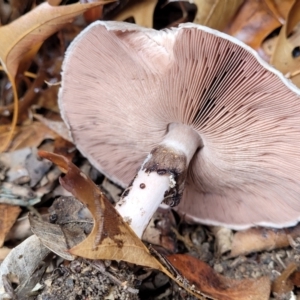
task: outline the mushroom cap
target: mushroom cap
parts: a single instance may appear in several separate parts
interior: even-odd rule
[[[185,191],[178,210],[190,219],[207,224],[223,225],[236,229],[241,229],[256,225],[279,227],[294,225],[300,218],[300,107],[299,90],[279,72],[260,59],[256,53],[237,39],[203,26],[192,24],[184,24],[177,28],[158,31],[120,22],[102,22],[98,21],[86,28],[73,42],[68,50],[63,64],[62,85],[58,96],[62,115],[78,148],[90,161],[97,168],[109,178],[124,187],[130,183],[147,154],[164,139],[169,123],[186,124],[199,133],[204,145],[193,157],[189,167]]]

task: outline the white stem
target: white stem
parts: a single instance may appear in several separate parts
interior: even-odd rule
[[[165,192],[169,190],[170,187],[174,182],[169,174],[163,175],[159,175],[155,172],[147,173],[141,168],[136,177],[130,189],[131,189],[129,194],[117,203],[116,208],[125,221],[128,221],[131,227],[140,238],[153,215],[164,198]]]
[[[125,196],[117,203],[116,208],[125,221],[128,221],[131,227],[140,238],[153,215],[164,199],[165,196],[170,189],[174,188],[179,184],[175,180],[174,175],[168,170],[173,170],[177,168],[178,164],[184,162],[184,169],[179,173],[185,175],[189,163],[197,149],[202,143],[201,139],[195,131],[187,125],[177,124],[170,124],[169,130],[164,139],[160,144],[162,150],[159,149],[155,154],[149,154],[134,180],[131,186],[127,189],[128,195]],[[159,166],[155,171],[150,171],[143,167],[151,162],[154,167]],[[161,168],[168,172],[158,172]],[[184,179],[182,182],[184,186]]]

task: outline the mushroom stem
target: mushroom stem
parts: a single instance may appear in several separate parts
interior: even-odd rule
[[[169,125],[168,131],[162,142],[152,150],[145,160],[136,176],[132,182],[122,195],[121,200],[117,203],[116,208],[124,220],[128,221],[131,227],[140,238],[150,220],[158,207],[163,201],[171,206],[178,205],[183,192],[188,166],[190,161],[197,150],[202,145],[202,141],[199,135],[190,126],[173,123]]]

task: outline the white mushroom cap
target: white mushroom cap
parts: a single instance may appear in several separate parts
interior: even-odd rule
[[[62,87],[59,94],[59,102],[63,117],[79,150],[105,175],[124,187],[129,184],[146,156],[156,145],[162,142],[171,123],[188,125],[200,136],[203,146],[194,155],[190,163],[183,197],[178,210],[191,219],[208,224],[220,224],[239,229],[255,225],[264,225],[278,227],[293,225],[300,219],[300,92],[280,73],[261,60],[254,51],[234,38],[200,25],[185,24],[177,28],[157,31],[126,23],[98,21],[92,24],[77,37],[68,49],[63,66]]]

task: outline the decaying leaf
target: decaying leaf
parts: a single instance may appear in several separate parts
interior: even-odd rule
[[[275,292],[277,296],[283,296],[286,294],[290,293],[294,288],[294,284],[291,278],[291,277],[295,272],[297,269],[297,265],[294,263],[292,263],[287,266],[287,267],[282,273],[281,275],[276,278],[272,284],[272,291],[274,294]]]
[[[31,123],[30,124],[15,128],[14,134],[14,138],[8,150],[13,151],[24,148],[31,147],[37,147],[46,139],[50,139],[54,140],[58,135],[53,131],[49,128],[40,122],[36,121]],[[9,134],[8,125],[0,126],[0,144],[4,143],[7,138]]]
[[[42,3],[28,13],[7,25],[0,27],[0,40],[1,44],[0,51],[0,60],[2,67],[7,74],[12,86],[14,97],[14,114],[11,129],[5,140],[2,144],[2,150],[6,149],[7,146],[10,141],[17,122],[18,112],[18,97],[17,88],[15,82],[15,78],[21,63],[26,57],[26,61],[30,61],[34,57],[43,41],[52,34],[59,30],[66,24],[74,19],[78,15],[86,10],[109,2],[110,1],[102,1],[104,2],[99,2],[83,4],[78,3],[66,6],[51,6],[48,2]]]
[[[26,290],[29,292],[33,288],[40,278],[40,276],[35,276],[35,273],[38,272],[45,271],[45,265],[43,261],[50,252],[40,241],[35,235],[33,235],[20,244],[16,248],[12,249],[0,266],[0,299],[3,299],[6,294],[5,285],[8,281],[14,283],[18,285],[17,289],[13,291],[17,299],[21,299],[18,297],[23,291],[22,297],[26,300],[26,295],[23,290]]]
[[[205,263],[189,255],[175,254],[167,257],[170,262],[179,272],[183,276],[193,285],[204,294],[210,298],[221,300],[268,300],[270,293],[270,281],[268,277],[262,277],[258,279],[250,279],[236,280],[227,278],[217,273],[209,266]]]
[[[244,0],[215,0],[211,1],[201,0],[196,0],[194,1],[190,1],[197,5],[197,13],[194,20],[194,23],[205,25],[212,28],[220,30],[224,30],[235,14]]]
[[[40,202],[40,196],[38,195],[32,190],[27,186],[23,186],[12,183],[7,182],[3,182],[0,186],[0,203],[5,204],[21,206],[31,206],[39,202]]]
[[[235,233],[232,239],[232,244],[231,248],[230,257],[235,257],[241,255],[246,255],[252,252],[256,252],[265,250],[269,251],[277,248],[281,248],[286,247],[290,245],[289,236],[294,239],[300,235],[300,225],[298,224],[297,226],[289,228],[284,229],[280,229],[262,228],[263,227],[255,228],[251,228],[247,230],[243,231],[239,231]]]
[[[133,17],[136,24],[137,24],[144,27],[153,28],[153,16],[155,8],[157,4],[158,0],[133,0],[135,1],[130,1],[123,10],[116,15],[113,19],[117,21],[123,21],[131,17]]]
[[[41,220],[30,214],[29,217],[32,232],[37,235],[45,246],[58,255],[67,260],[73,260],[74,256],[68,252],[69,249],[83,241],[86,237],[86,234],[90,233],[93,223],[91,215],[85,206],[73,197],[58,197],[49,209],[49,215],[46,216],[48,220],[45,218]]]
[[[19,150],[14,151],[0,154],[0,163],[1,167],[6,169],[5,176],[4,174],[2,178],[0,178],[0,180],[4,180],[4,179],[9,182],[20,182],[20,181],[25,183],[29,181],[30,180],[28,172],[26,168],[25,167],[24,163],[26,159],[31,152],[31,148],[27,147],[28,148],[23,148]]]
[[[12,78],[15,78],[20,62],[25,54],[35,45],[44,41],[48,37],[63,27],[67,23],[73,20],[73,18],[90,8],[107,3],[109,1],[102,1],[104,2],[99,2],[83,4],[78,3],[66,6],[52,6],[47,2],[41,4],[28,13],[9,24],[0,28],[0,39],[1,43],[0,52],[0,60],[3,67]]]
[[[20,207],[11,205],[4,204],[0,204],[0,213],[1,211],[0,218],[0,247],[2,247],[5,240],[6,236],[15,222],[17,218],[21,211]]]
[[[286,24],[282,28],[279,35],[273,55],[271,59],[271,64],[292,80],[294,84],[300,87],[300,27],[300,1],[296,0],[290,11]]]
[[[33,233],[40,239],[44,246],[51,250],[53,252],[58,255],[64,259],[69,260],[74,260],[75,256],[74,256],[68,252],[68,243],[67,245],[65,234],[61,227],[61,226],[42,221],[30,214],[29,215],[29,219],[31,228]],[[83,239],[86,237],[84,235]],[[82,239],[79,240],[82,241]]]
[[[72,142],[72,140],[70,136],[68,128],[62,120],[53,120],[43,117],[43,115],[35,114],[33,114],[34,117],[53,131],[66,140],[70,142]]]
[[[121,260],[154,268],[162,271],[168,273],[151,255],[149,251],[132,230],[127,223],[124,222],[121,217],[105,197],[104,195],[92,181],[74,165],[65,158],[59,155],[48,153],[43,151],[39,151],[39,155],[44,158],[48,159],[59,166],[66,175],[60,179],[60,183],[64,188],[72,193],[77,199],[86,204],[93,216],[94,222],[93,230],[86,240],[69,250],[71,254],[91,259],[100,259]]]
[[[226,33],[235,37],[257,50],[261,47],[262,41],[277,28],[283,24],[289,10],[293,3],[293,0],[282,1],[266,0],[263,1],[259,0],[245,0],[238,13],[232,22],[228,26]]]

